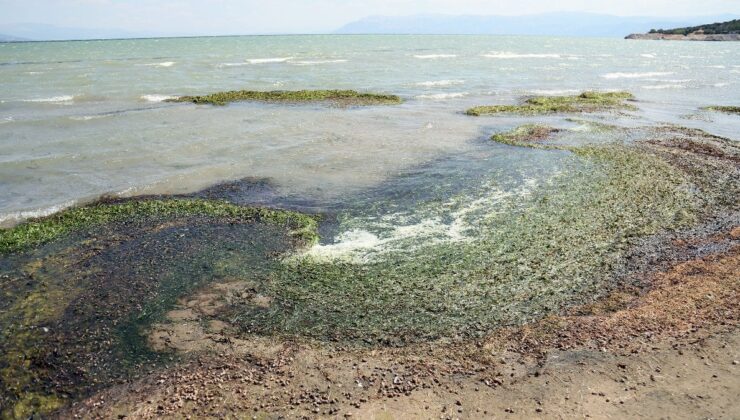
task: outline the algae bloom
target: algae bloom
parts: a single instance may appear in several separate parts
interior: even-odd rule
[[[508,113],[517,114],[540,114],[563,113],[584,113],[617,110],[635,110],[635,106],[625,102],[629,100],[634,100],[634,96],[628,92],[607,92],[587,91],[578,95],[572,96],[540,96],[528,98],[521,105],[503,105],[481,106],[471,108],[466,111],[466,115],[477,116]]]
[[[380,105],[392,105],[402,103],[402,99],[395,95],[371,93],[363,93],[353,90],[310,90],[288,91],[262,91],[241,90],[235,91],[219,92],[201,96],[185,96],[168,100],[168,102],[191,102],[197,104],[208,104],[222,106],[234,102],[253,102],[286,103],[325,102],[343,106]]]

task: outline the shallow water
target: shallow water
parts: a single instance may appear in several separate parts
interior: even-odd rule
[[[733,43],[677,43],[600,39],[482,36],[280,36],[0,44],[0,223],[6,225],[107,194],[129,196],[154,193],[187,193],[226,180],[254,177],[268,179],[274,188],[273,198],[292,197],[294,202],[313,202],[316,208],[330,207],[370,192],[369,198],[395,179],[410,179],[420,185],[434,184],[438,162],[448,162],[448,178],[468,162],[454,157],[478,152],[483,137],[518,124],[520,118],[470,118],[460,113],[471,105],[510,103],[527,94],[565,94],[587,89],[626,89],[636,93],[641,111],[619,122],[631,126],[673,121],[737,139],[737,117],[696,111],[708,104],[733,104],[740,95],[740,46]],[[306,89],[339,88],[395,93],[407,100],[404,105],[355,109],[335,109],[318,105],[292,106],[234,104],[224,108],[160,102],[170,96],[234,89]],[[490,160],[491,170],[507,173],[520,162],[522,155],[502,146]]]

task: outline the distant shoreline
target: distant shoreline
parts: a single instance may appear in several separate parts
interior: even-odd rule
[[[691,34],[687,35],[654,33],[649,33],[647,34],[631,34],[624,38],[630,40],[658,40],[681,41],[711,41],[715,42],[736,41],[740,41],[740,34]]]

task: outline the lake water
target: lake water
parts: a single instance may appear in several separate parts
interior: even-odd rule
[[[350,198],[366,203],[393,190],[397,196],[438,184],[449,185],[445,201],[457,190],[498,179],[503,194],[520,191],[557,171],[557,159],[485,142],[493,132],[507,129],[534,118],[464,116],[462,111],[473,105],[513,103],[525,95],[572,94],[585,90],[628,90],[636,94],[640,110],[625,116],[607,116],[609,122],[631,126],[671,123],[700,128],[719,135],[738,139],[737,117],[698,111],[703,105],[736,104],[740,94],[740,44],[633,41],[606,39],[482,36],[249,36],[231,37],[0,44],[0,224],[8,226],[29,217],[43,215],[106,195],[134,196],[143,194],[188,193],[217,183],[249,177],[269,180],[271,195],[255,198],[255,202],[318,210],[335,207]],[[404,105],[341,109],[316,104],[295,106],[244,103],[217,107],[162,102],[169,97],[235,89],[280,90],[329,88],[394,93],[404,97]],[[538,118],[557,124],[563,117]]]

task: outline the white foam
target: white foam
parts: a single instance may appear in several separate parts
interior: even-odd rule
[[[163,102],[168,100],[177,99],[177,96],[164,95],[158,94],[146,94],[148,95],[143,95],[139,98],[141,99],[150,102]]]
[[[54,103],[69,102],[74,100],[74,96],[70,95],[60,95],[62,96],[57,96],[46,98],[40,98],[24,100],[23,102],[47,103]]]
[[[687,87],[686,85],[682,84],[662,84],[658,85],[652,85],[642,86],[642,89],[653,90],[679,89],[683,89]]]
[[[484,193],[477,198],[463,196],[455,197],[435,208],[432,212],[442,209],[443,214],[431,214],[415,221],[410,222],[414,215],[407,212],[395,213],[361,220],[359,226],[355,225],[335,237],[332,244],[317,244],[293,258],[308,258],[329,261],[348,261],[356,263],[365,263],[393,252],[412,252],[426,246],[443,243],[459,243],[479,240],[481,236],[477,230],[480,226],[481,217],[490,217],[505,210],[504,203],[527,196],[538,183],[535,179],[527,179],[520,187],[507,191],[500,189],[493,184],[489,185]]]
[[[716,83],[712,85],[714,86],[713,87],[719,88],[728,86],[730,84],[728,83]]]
[[[724,65],[711,65],[709,66],[704,66],[707,68],[721,69],[725,69],[728,68]]]
[[[420,95],[416,97],[419,99],[442,100],[448,99],[460,98],[465,96],[469,94],[466,92],[458,92],[454,93],[440,93],[436,94]]]
[[[157,63],[145,64],[145,66],[156,67],[163,67],[165,68],[174,66],[177,63],[173,62],[160,62],[162,63]]]
[[[454,58],[458,56],[454,54],[429,54],[427,55],[414,55],[415,58],[420,59],[431,59],[450,58]]]
[[[277,63],[281,63],[286,62],[294,58],[295,57],[281,57],[279,58],[265,58],[249,59],[246,61],[250,64],[260,64]]]
[[[64,203],[46,208],[22,211],[0,214],[0,226],[12,226],[29,219],[49,216],[59,212],[75,205],[76,201],[69,201]]]
[[[335,64],[344,63],[348,61],[345,59],[335,59],[331,60],[310,60],[294,61],[290,61],[290,64],[301,66],[319,65],[324,64]]]
[[[29,71],[24,74],[33,75],[38,75],[43,74],[46,72],[34,71]]]
[[[231,67],[246,66],[251,64],[247,62],[239,62],[237,63],[222,63],[217,66],[220,67]]]
[[[84,116],[74,116],[68,117],[71,119],[69,120],[78,121],[87,121],[105,118],[108,115],[86,115]]]
[[[655,58],[657,57],[653,54],[640,54],[641,57],[646,58]]]
[[[437,81],[428,81],[416,83],[417,86],[428,87],[432,87],[447,86],[464,84],[466,82],[463,80],[441,80]]]
[[[14,121],[14,118],[10,116],[6,117],[5,117],[1,119],[0,120],[0,124],[5,124],[10,123]]]
[[[543,53],[539,54],[525,54],[510,52],[494,52],[487,54],[483,54],[482,56],[487,58],[506,59],[532,58],[552,58],[557,59],[562,58],[560,54]]]
[[[632,73],[620,72],[616,72],[614,73],[609,73],[602,75],[602,78],[609,79],[636,79],[666,76],[676,74],[672,72],[636,72]]]
[[[573,89],[558,89],[544,90],[540,90],[534,89],[536,90],[531,90],[527,91],[529,94],[545,96],[556,96],[574,94],[583,92],[581,90]]]

